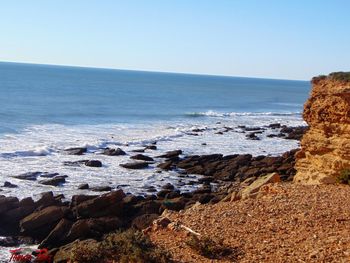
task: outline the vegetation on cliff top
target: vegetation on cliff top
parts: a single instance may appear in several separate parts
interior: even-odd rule
[[[327,77],[327,75],[320,75],[312,79],[312,83],[315,83],[321,80],[323,80],[327,79],[339,81],[344,82],[350,82],[350,72],[332,72],[334,73],[330,73]]]

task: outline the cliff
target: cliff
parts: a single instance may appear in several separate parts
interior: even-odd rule
[[[301,149],[296,155],[296,163],[295,167],[297,171],[294,181],[306,184],[335,183],[342,170],[350,168],[350,73],[339,72],[328,75],[316,77],[312,79],[312,90],[309,98],[304,106],[303,118],[309,124],[309,129],[303,137],[301,141]]]

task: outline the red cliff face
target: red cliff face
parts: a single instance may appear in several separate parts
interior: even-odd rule
[[[342,170],[350,168],[350,73],[334,73],[327,76],[317,77],[312,80],[312,89],[310,97],[304,105],[304,110],[303,117],[310,127],[308,131],[303,137],[301,143],[301,149],[296,155],[296,165],[297,173],[293,181],[308,184],[334,183]]]

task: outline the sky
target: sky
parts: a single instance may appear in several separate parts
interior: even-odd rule
[[[49,0],[0,0],[0,61],[82,66],[139,70],[254,77],[307,80],[316,75],[337,71],[350,71],[350,0],[177,0]]]

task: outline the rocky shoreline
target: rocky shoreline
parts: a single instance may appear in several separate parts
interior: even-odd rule
[[[163,162],[155,163],[154,159],[142,153],[146,149],[157,150],[156,142],[147,146],[131,157],[132,162],[120,164],[126,169],[145,169],[149,164],[157,164],[156,172],[167,171],[171,170],[177,173],[180,183],[182,178],[192,174],[200,175],[197,180],[193,180],[188,183],[199,185],[196,190],[189,192],[181,192],[173,184],[166,184],[159,190],[153,187],[146,188],[144,195],[125,194],[122,189],[113,189],[102,185],[89,190],[98,191],[110,191],[101,195],[75,195],[67,202],[63,195],[55,195],[51,192],[43,193],[40,199],[35,201],[30,197],[20,200],[16,197],[11,197],[0,195],[0,235],[8,237],[0,241],[0,246],[17,246],[22,243],[29,244],[38,244],[42,248],[49,248],[54,255],[61,247],[78,239],[82,240],[90,238],[99,239],[105,234],[120,229],[125,229],[133,227],[141,230],[150,225],[165,209],[177,211],[186,209],[198,202],[202,204],[219,202],[229,196],[241,187],[242,182],[253,181],[260,176],[270,173],[277,172],[283,181],[292,181],[296,172],[294,168],[295,160],[294,155],[296,150],[289,151],[280,156],[253,156],[249,154],[236,154],[223,156],[222,154],[196,155],[181,157],[182,151],[177,149],[157,156]],[[276,130],[270,135],[288,139],[294,139],[299,140],[307,127],[287,127],[275,122],[266,128]],[[40,177],[40,183],[56,186],[65,183],[65,177],[58,174],[32,173],[19,175],[18,179],[35,180]],[[246,127],[239,127],[249,140],[259,140],[259,134],[267,127]],[[99,167],[103,164],[97,160],[82,160],[66,163],[64,165],[83,165],[95,167]],[[104,149],[103,154],[115,156],[126,154],[122,149]],[[82,155],[86,152],[86,148],[71,148],[66,151],[74,155]],[[83,190],[89,188],[88,181],[78,187]],[[17,187],[8,181],[4,187]],[[230,127],[226,127],[221,133],[230,132]],[[202,130],[193,130],[193,134],[200,134]],[[54,259],[58,262],[65,259]]]

